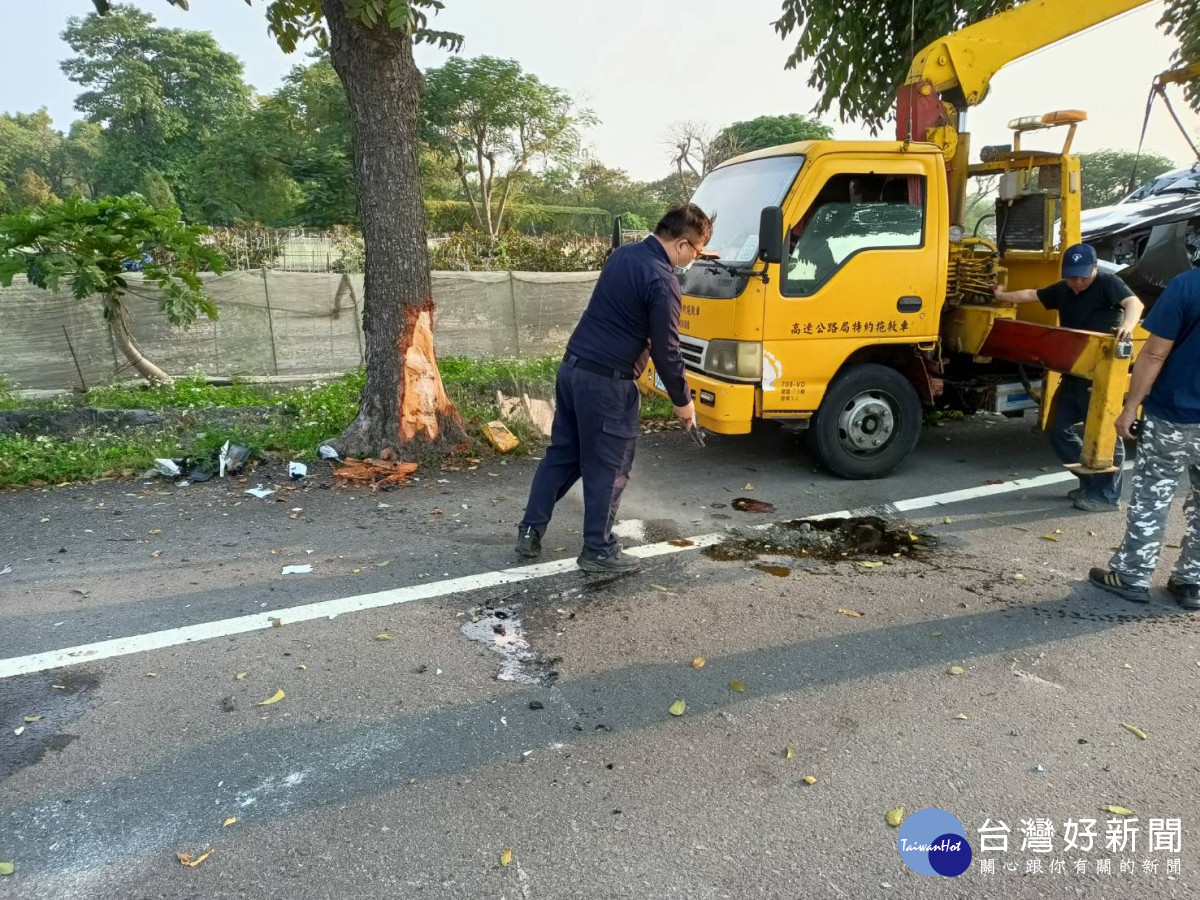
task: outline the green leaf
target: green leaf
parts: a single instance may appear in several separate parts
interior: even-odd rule
[[[0,876],[9,876],[14,874],[16,870],[16,866],[14,862],[8,861],[0,862]]]
[[[673,716],[678,717],[684,715],[686,708],[686,702],[683,700],[676,700],[669,708],[669,713]]]

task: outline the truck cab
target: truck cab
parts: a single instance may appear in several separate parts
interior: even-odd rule
[[[812,141],[773,148],[733,159],[706,176],[692,201],[717,217],[708,246],[720,259],[697,262],[681,280],[683,302],[679,335],[700,425],[719,434],[748,433],[755,417],[807,426],[811,443],[824,463],[843,477],[877,477],[894,469],[913,449],[921,431],[923,397],[913,383],[930,385],[921,353],[938,345],[940,319],[947,292],[949,229],[945,156],[937,146],[928,143]],[[643,389],[663,391],[651,368],[643,377]]]

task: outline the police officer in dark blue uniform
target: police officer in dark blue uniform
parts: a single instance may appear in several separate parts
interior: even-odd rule
[[[652,355],[656,370],[675,407],[675,416],[695,428],[695,413],[679,347],[678,331],[682,303],[678,275],[702,255],[712,232],[712,220],[695,204],[680,204],[671,208],[646,240],[617,248],[605,263],[586,310],[571,337],[556,379],[556,407],[551,443],[534,477],[524,518],[518,527],[517,554],[536,557],[555,505],[581,477],[584,483],[584,546],[577,563],[585,572],[633,572],[639,561],[623,553],[611,532],[632,464],[640,418],[640,396],[635,381]]]

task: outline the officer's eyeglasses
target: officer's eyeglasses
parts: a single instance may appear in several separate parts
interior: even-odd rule
[[[690,240],[684,239],[684,241],[689,247],[693,252],[693,260],[701,259],[702,251],[695,247],[695,246]]]

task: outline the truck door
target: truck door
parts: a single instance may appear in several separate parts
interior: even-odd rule
[[[925,158],[831,157],[817,160],[785,208],[787,239],[777,298],[767,304],[764,320],[763,413],[815,410],[844,361],[857,349],[882,343],[911,344],[936,340],[944,284],[945,252],[940,245],[944,199],[929,196],[930,184],[940,192],[944,186]]]

